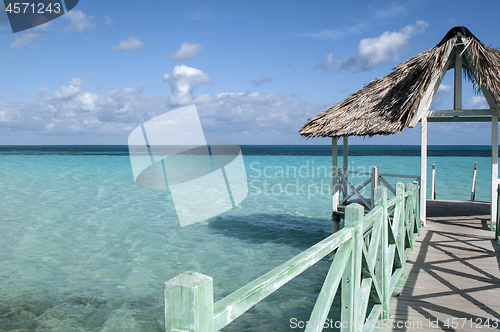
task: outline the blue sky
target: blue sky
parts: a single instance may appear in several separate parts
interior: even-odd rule
[[[207,141],[226,141],[238,144],[330,144],[330,139],[301,140],[298,131],[307,119],[325,110],[374,79],[389,73],[393,67],[418,53],[434,47],[452,26],[464,25],[488,46],[500,47],[499,22],[500,3],[496,1],[363,1],[211,1],[103,1],[82,0],[70,13],[36,28],[13,34],[3,11],[0,16],[0,56],[2,60],[0,75],[0,144],[127,144],[127,137],[134,128],[155,116],[193,103],[197,106]],[[490,144],[490,123],[454,124],[431,123],[429,127],[429,144]],[[393,136],[351,139],[350,144],[419,144],[419,127]],[[449,71],[434,102],[433,109],[448,109],[452,107],[453,92],[451,78],[453,71]],[[486,104],[482,97],[474,96],[470,83],[464,83],[464,107],[485,108]]]

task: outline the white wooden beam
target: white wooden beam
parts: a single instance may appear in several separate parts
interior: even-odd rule
[[[481,117],[452,117],[448,117],[443,116],[439,117],[428,117],[427,120],[429,122],[491,122],[493,118],[487,116]]]
[[[491,230],[495,230],[496,226],[497,210],[497,198],[498,192],[497,194],[498,176],[498,116],[493,114],[492,119],[492,165],[491,170],[492,168],[491,189]]]
[[[440,73],[432,78],[431,82],[428,87],[424,94],[414,115],[414,116],[410,122],[409,127],[411,128],[415,127],[416,123],[424,116],[429,109],[430,106],[446,72],[448,70],[451,63],[453,59],[453,55],[454,45],[445,50],[445,59],[447,56],[447,61],[442,65]]]
[[[421,175],[420,198],[420,217],[423,222],[424,226],[426,225],[426,196],[427,174],[427,117],[424,115],[421,119]]]
[[[461,110],[462,108],[462,56],[463,46],[457,45],[455,53],[455,58],[454,81],[454,110]]]
[[[460,110],[462,109],[454,110],[430,110],[426,113],[428,117],[433,116],[473,116],[488,115],[490,116],[497,113],[496,109],[492,108],[488,109],[472,109]]]

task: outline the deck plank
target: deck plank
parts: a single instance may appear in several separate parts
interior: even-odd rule
[[[494,241],[494,233],[489,230],[490,204],[482,202],[440,201],[427,201],[427,224],[419,236],[404,268],[404,275],[394,293],[401,292],[390,300],[391,316],[377,331],[468,331],[500,330],[500,246]],[[460,325],[456,328],[443,326],[448,318],[451,325],[453,317]],[[485,323],[488,318],[491,327],[471,325],[470,320]],[[459,318],[468,319],[466,323]],[[401,326],[406,323],[407,327]]]

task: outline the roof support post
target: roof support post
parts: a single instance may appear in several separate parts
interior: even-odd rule
[[[348,185],[347,187],[348,175],[348,137],[344,135],[343,140],[343,168],[345,181],[344,179],[343,184],[343,189],[342,187],[343,193],[343,197],[345,197],[349,194],[347,193]]]
[[[336,138],[332,138],[332,181],[333,203],[333,211],[337,211],[340,200],[340,186],[338,172],[337,170],[338,166],[338,141]]]
[[[455,53],[455,59],[454,80],[455,78],[454,87],[454,110],[461,110],[462,108],[462,59],[461,50],[464,48],[461,46],[457,46],[457,50]]]
[[[498,181],[498,115],[495,113],[492,117],[492,164],[491,195],[491,230],[494,231],[496,230],[496,225],[498,197],[497,187]]]
[[[426,198],[427,176],[427,117],[425,114],[421,119],[421,174],[420,197],[420,218],[424,226],[426,225]]]
[[[332,137],[332,196],[332,211],[333,209],[332,218],[332,234],[338,231],[340,227],[340,218],[335,213],[338,209],[339,204],[340,200],[340,180],[338,170],[338,139]]]

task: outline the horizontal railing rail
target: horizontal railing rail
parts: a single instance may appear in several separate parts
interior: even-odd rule
[[[375,207],[365,217],[364,208],[355,202],[346,208],[344,228],[224,298],[213,304],[213,281],[211,277],[195,272],[184,272],[164,284],[165,306],[165,331],[176,332],[215,332],[225,327],[253,306],[329,254],[335,251],[334,257],[310,317],[309,322],[319,322],[306,328],[306,332],[322,330],[340,284],[341,284],[341,309],[340,326],[342,331],[372,331],[377,325],[377,320],[389,318],[389,302],[391,295],[403,273],[404,264],[413,245],[414,237],[420,229],[418,182],[412,182],[405,187],[402,183],[396,184],[396,196],[388,200],[386,187],[380,186],[375,189],[374,194]],[[375,303],[371,311],[367,313],[370,296]]]

